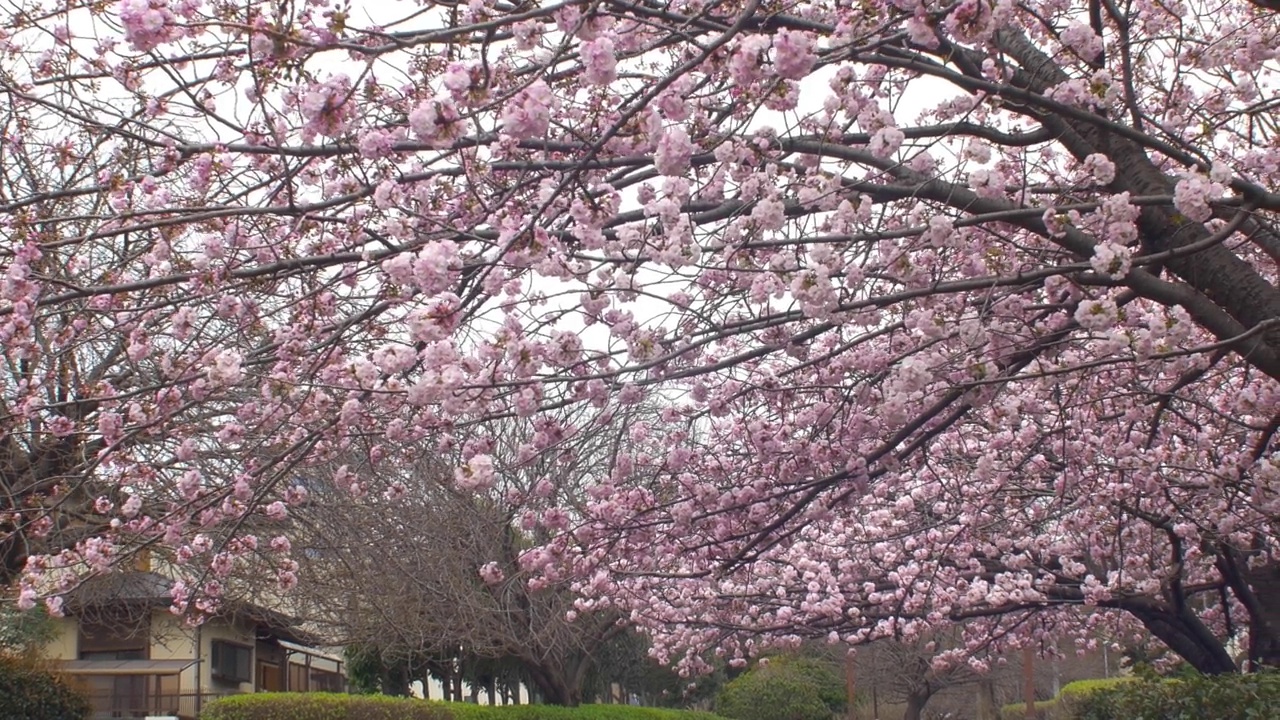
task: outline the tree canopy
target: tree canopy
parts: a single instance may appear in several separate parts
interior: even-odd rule
[[[1235,671],[1227,640],[1242,644],[1250,665],[1280,663],[1280,561],[1277,556],[1280,330],[1277,82],[1280,19],[1266,0],[594,0],[419,3],[7,0],[0,46],[0,271],[0,484],[0,580],[19,580],[22,605],[47,599],[148,544],[190,575],[174,589],[178,609],[209,608],[238,562],[264,552],[281,588],[298,582],[289,542],[268,529],[305,503],[315,478],[352,496],[400,493],[390,472],[430,453],[457,457],[453,486],[467,492],[495,486],[493,421],[518,416],[531,426],[515,457],[552,464],[563,448],[642,402],[663,408],[659,417],[627,424],[626,441],[572,503],[546,496],[528,518],[548,539],[520,556],[522,571],[572,583],[582,610],[611,609],[654,632],[656,655],[698,668],[707,646],[745,655],[758,635],[858,643],[969,619],[958,656],[1071,631],[1089,643],[1098,631],[1155,636],[1203,672]]]

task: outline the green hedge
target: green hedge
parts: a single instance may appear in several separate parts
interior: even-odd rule
[[[60,677],[34,665],[25,659],[0,655],[0,720],[82,720],[89,715],[91,708],[88,700],[65,683]]]
[[[230,696],[208,703],[200,714],[201,720],[454,720],[454,716],[440,703],[433,703],[411,699],[371,695],[351,695],[331,693],[261,693]]]
[[[1146,679],[1124,683],[1089,694],[1080,701],[1075,717],[1079,720],[1273,720],[1280,716],[1280,673],[1243,675],[1196,676],[1172,680]]]
[[[545,705],[523,705],[489,706],[370,695],[354,695],[323,693],[261,693],[232,696],[209,703],[201,714],[201,720],[722,720],[708,713],[619,705],[586,705],[575,708]]]
[[[1133,681],[1133,677],[1117,677],[1102,679],[1093,679],[1074,681],[1062,686],[1057,697],[1035,703],[1036,720],[1076,720],[1089,700],[1097,693],[1114,688],[1121,684]],[[1000,711],[1000,720],[1025,720],[1025,702],[1017,702],[1003,706]]]
[[[1197,676],[1177,679],[1137,678],[1130,677],[1076,681],[1065,685],[1055,699],[1035,703],[1037,720],[1274,720],[1280,717],[1280,674],[1268,673],[1256,675]],[[1001,707],[1000,720],[1024,720],[1025,703],[1015,703]]]
[[[1058,698],[1067,703],[1079,703],[1084,701],[1092,695],[1102,691],[1113,689],[1120,685],[1137,680],[1133,676],[1091,679],[1074,681],[1062,686]]]
[[[1037,701],[1034,706],[1037,720],[1059,720],[1060,716],[1059,702],[1056,698],[1051,700]],[[1026,706],[1025,702],[1012,703],[1001,707],[999,715],[1001,720],[1024,720],[1026,716]]]
[[[725,720],[711,713],[624,705],[584,705],[573,708],[549,705],[521,705],[491,706],[462,703],[433,702],[429,704],[445,707],[451,713],[453,720]]]
[[[815,661],[807,659],[778,658],[765,665],[759,666],[727,683],[718,696],[715,707],[718,714],[733,720],[831,720],[834,714],[844,711],[845,694],[838,676]]]

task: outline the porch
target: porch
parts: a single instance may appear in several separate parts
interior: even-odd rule
[[[184,691],[181,682],[181,672],[194,664],[195,660],[78,660],[61,663],[60,670],[68,676],[73,684],[89,698],[92,710],[89,720],[105,720],[119,718],[173,717],[194,720],[205,703],[230,693],[199,693]]]

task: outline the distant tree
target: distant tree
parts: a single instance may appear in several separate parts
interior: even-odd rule
[[[903,706],[903,720],[910,720],[953,712],[968,713],[981,701],[993,709],[1005,704],[1024,700],[1025,654],[1020,651],[999,654],[974,652],[968,649],[963,625],[911,640],[878,640],[857,648],[853,661],[857,692],[862,700],[873,693],[878,702]],[[1062,685],[1070,681],[1103,677],[1106,672],[1101,656],[1065,642],[1058,646],[1047,647],[1033,659],[1032,676],[1038,698],[1046,699],[1053,696]]]
[[[0,601],[0,653],[24,655],[33,653],[41,648],[55,636],[56,628],[48,615],[43,608],[35,608],[25,611],[17,609],[11,601]]]
[[[636,630],[628,630],[607,641],[598,654],[596,665],[587,677],[586,690],[589,697],[609,698],[615,683],[621,690],[626,700],[635,695],[643,705],[669,707],[693,708],[708,706],[726,681],[725,665],[722,660],[711,673],[694,677],[683,677],[670,666],[659,663],[649,652],[652,646],[648,638]]]
[[[904,705],[903,720],[920,720],[930,700],[939,692],[952,688],[975,684],[981,680],[998,681],[1012,676],[1009,667],[1002,665],[985,672],[978,672],[963,658],[952,658],[949,662],[942,656],[935,640],[922,640],[910,642],[887,640],[876,641],[858,650],[856,655],[855,670],[857,681],[863,688],[874,688],[882,702]]]
[[[309,500],[290,511],[290,521],[301,583],[289,601],[323,633],[360,648],[363,657],[378,659],[379,686],[389,693],[406,693],[411,682],[434,674],[452,696],[463,680],[493,695],[499,682],[524,681],[547,703],[574,705],[587,698],[589,681],[626,630],[618,610],[577,602],[570,578],[532,572],[551,561],[539,546],[581,516],[579,507],[587,501],[583,488],[604,473],[635,412],[619,416],[614,424],[559,445],[549,454],[536,449],[538,425],[512,419],[452,438],[439,438],[413,463],[377,473],[364,455],[354,451],[342,485],[310,483]],[[494,461],[483,469],[487,482],[455,471],[450,455],[480,445]],[[382,492],[367,492],[376,484]]]
[[[90,716],[92,709],[89,699],[67,683],[65,679],[28,657],[20,657],[0,652],[0,720],[85,720]]]

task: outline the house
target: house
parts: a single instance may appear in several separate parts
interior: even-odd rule
[[[169,612],[171,580],[152,571],[133,571],[93,578],[67,596],[65,617],[57,619],[57,635],[43,653],[89,696],[93,706],[92,720],[111,718],[175,717],[185,720],[197,717],[203,705],[216,698],[232,694],[271,691],[346,691],[346,681],[342,659],[318,649],[316,639],[297,629],[297,623],[283,614],[248,602],[226,602],[219,614],[194,627]]]

